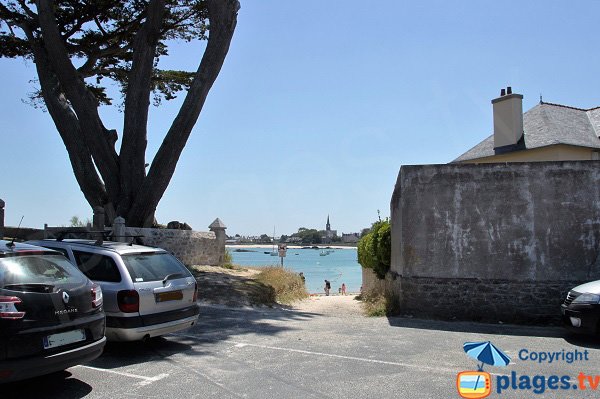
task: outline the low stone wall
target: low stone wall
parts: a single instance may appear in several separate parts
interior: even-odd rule
[[[185,265],[219,265],[221,261],[223,254],[216,236],[214,232],[203,232],[184,230],[161,229],[141,228],[126,227],[125,230],[126,235],[137,236],[143,236],[141,239],[144,245],[159,247],[171,252]]]
[[[401,288],[400,304],[403,314],[411,314],[416,317],[435,318],[451,320],[463,320],[528,324],[560,324],[560,305],[569,290],[581,282],[575,280],[555,281],[520,281],[500,279],[409,277],[398,278]]]
[[[388,274],[385,279],[379,279],[375,273],[370,269],[361,267],[362,271],[362,286],[364,292],[373,291],[384,293],[394,293],[394,285],[400,280],[394,280],[391,274]]]

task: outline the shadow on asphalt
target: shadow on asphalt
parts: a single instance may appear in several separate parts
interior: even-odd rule
[[[0,398],[5,399],[40,399],[44,398],[77,399],[83,398],[91,393],[92,387],[84,382],[74,378],[68,378],[72,375],[68,370],[9,384],[0,385]]]
[[[108,342],[101,357],[87,364],[90,366],[105,369],[109,369],[167,359],[172,356],[179,353],[184,353],[192,355],[200,355],[204,354],[193,349],[191,345],[181,343],[173,340],[169,340],[168,337],[158,337],[145,341],[123,342]]]
[[[217,305],[201,305],[198,323],[189,329],[162,337],[153,338],[147,341],[125,342],[107,342],[103,355],[88,365],[95,367],[108,369],[161,360],[166,360],[173,355],[185,353],[186,356],[200,356],[211,354],[214,349],[208,345],[227,340],[232,334],[238,337],[247,334],[273,336],[286,331],[290,331],[295,329],[281,323],[272,323],[277,321],[296,320],[306,320],[316,316],[315,314],[293,311],[289,311],[284,308],[275,309],[269,308],[234,308]],[[186,343],[185,338],[191,338],[194,342]]]
[[[582,347],[593,349],[600,349],[600,336],[583,335],[567,334],[565,340],[572,345]]]
[[[528,336],[566,338],[567,334],[563,328],[554,326],[526,326],[507,324],[491,324],[461,321],[446,321],[419,319],[415,319],[403,317],[388,317],[390,326],[397,327],[442,331],[489,334],[516,336]]]

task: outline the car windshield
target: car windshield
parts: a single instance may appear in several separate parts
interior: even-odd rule
[[[136,282],[159,281],[170,275],[174,277],[179,274],[183,277],[191,276],[189,272],[175,257],[170,254],[162,252],[155,252],[153,253],[143,253],[123,255],[122,259],[130,274],[133,281]]]
[[[75,284],[85,282],[85,276],[62,255],[44,255],[11,256],[0,258],[0,288],[12,285],[37,284]]]

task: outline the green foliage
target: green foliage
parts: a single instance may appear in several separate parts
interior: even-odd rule
[[[319,232],[318,230],[314,229],[309,229],[302,227],[299,228],[297,233],[292,234],[292,237],[297,237],[301,238],[301,242],[304,244],[321,244],[321,238],[324,234],[324,231]]]
[[[233,268],[233,259],[231,254],[229,250],[227,248],[225,251],[222,267],[229,268]]]
[[[398,315],[400,313],[399,302],[399,298],[389,293],[383,293],[375,291],[373,291],[362,294],[359,298],[362,302],[363,309],[368,317],[377,317]]]
[[[362,237],[358,243],[358,261],[362,267],[372,269],[379,279],[385,278],[385,274],[389,271],[391,260],[391,228],[388,220],[374,222],[370,232]]]
[[[107,87],[115,84],[125,94],[133,57],[135,35],[145,21],[148,2],[136,0],[54,0],[54,16],[69,57],[80,65],[78,72],[98,102],[109,106],[113,101],[107,94]],[[163,70],[158,67],[160,58],[168,55],[168,43],[180,41],[205,40],[208,35],[209,22],[206,2],[202,0],[166,0],[166,9],[161,33],[156,51],[156,60],[151,83],[155,105],[159,104],[161,99],[170,100],[176,97],[177,93],[189,89],[194,71]],[[0,57],[13,58],[21,57],[28,60],[33,58],[33,39],[42,37],[33,1],[24,1],[0,0]],[[32,101],[39,97],[38,91],[31,94]]]
[[[77,216],[72,216],[70,220],[70,226],[68,227],[85,227],[89,224],[91,224],[91,222],[88,218],[85,222],[82,220]]]
[[[262,243],[272,243],[272,241],[271,237],[266,234],[262,234],[259,239],[259,242]]]

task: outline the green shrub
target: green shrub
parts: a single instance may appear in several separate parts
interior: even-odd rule
[[[304,283],[298,273],[294,271],[280,267],[275,266],[271,267],[260,268],[261,272],[256,276],[256,281],[266,286],[272,287],[277,302],[283,304],[290,304],[298,300],[307,298],[308,296]]]
[[[372,291],[371,292],[363,293],[360,297],[365,314],[370,317],[377,317],[398,315],[400,313],[399,308],[399,302],[398,297],[388,293],[383,293]]]
[[[391,262],[391,229],[389,220],[375,222],[372,227],[371,231],[360,239],[357,246],[358,260],[362,267],[372,269],[379,279],[383,279],[389,270]]]
[[[220,266],[227,268],[232,268],[233,264],[233,259],[231,254],[229,250],[227,249],[226,248],[223,260],[223,264]]]

